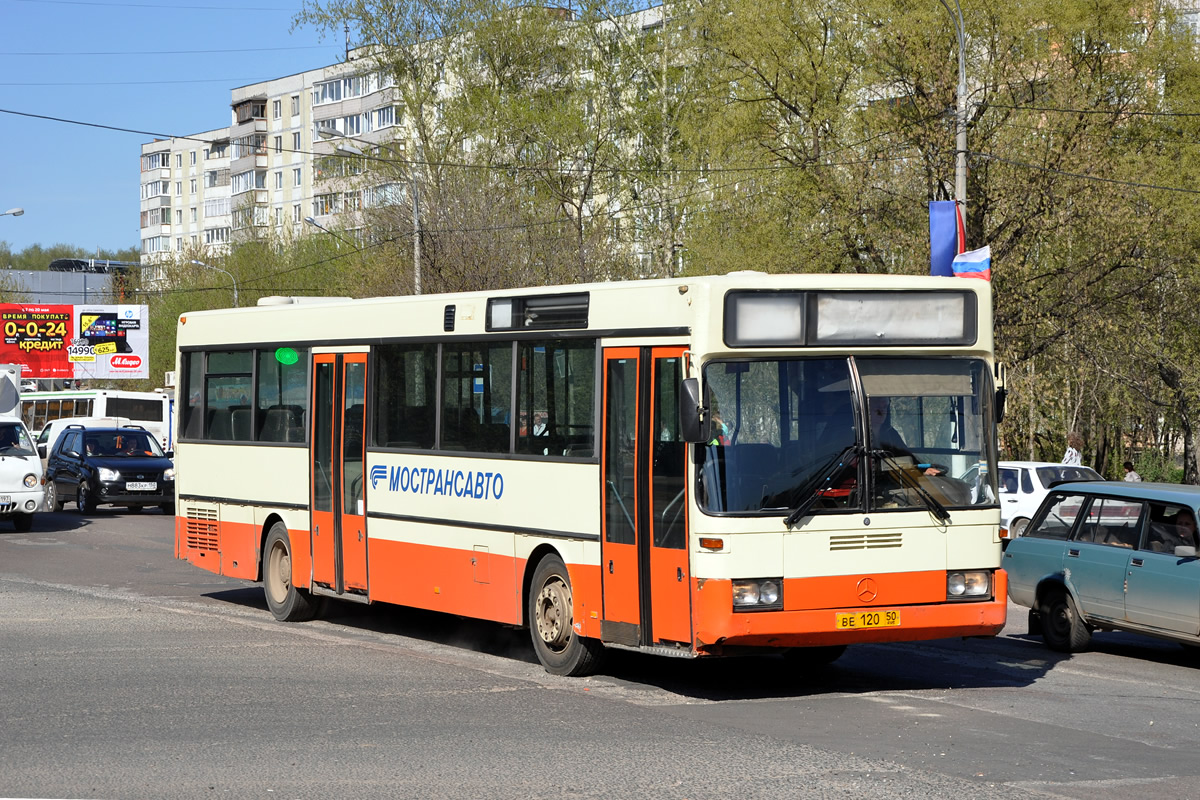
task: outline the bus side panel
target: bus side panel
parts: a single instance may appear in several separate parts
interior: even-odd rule
[[[930,603],[914,605],[868,606],[858,603],[841,608],[749,613],[733,613],[732,608],[732,581],[724,579],[696,579],[694,596],[695,624],[695,645],[698,650],[719,651],[722,646],[768,646],[781,647],[850,644],[868,642],[912,641],[951,637],[996,635],[1004,627],[1007,609],[1007,578],[1003,570],[996,570],[993,599],[987,601]],[[870,608],[899,610],[900,626],[849,630],[836,630],[836,613],[841,612],[858,612]]]
[[[603,614],[602,591],[602,575],[600,567],[596,563],[582,564],[566,562],[571,582],[574,629],[579,636],[599,639],[601,635],[601,618]]]
[[[254,580],[258,574],[259,538],[261,526],[254,521],[254,509],[246,506],[224,505],[220,506],[219,541],[222,574],[230,577]]]
[[[372,519],[368,558],[371,601],[385,602],[517,625],[521,624],[520,589],[513,576],[523,573],[524,563],[499,549],[485,545],[439,546],[381,538],[378,533],[381,521]],[[478,531],[464,532],[469,535],[482,533]]]

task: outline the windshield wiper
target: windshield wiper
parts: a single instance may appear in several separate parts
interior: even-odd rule
[[[890,466],[893,472],[899,475],[900,482],[904,487],[913,491],[926,507],[939,521],[946,522],[950,521],[950,514],[946,508],[920,485],[919,479],[915,478],[886,450],[873,450],[870,454],[883,460]]]
[[[812,490],[805,498],[784,520],[785,527],[791,528],[804,517],[812,506],[833,481],[838,478],[848,465],[847,455],[856,454],[860,451],[859,445],[853,444],[846,447],[832,458],[818,473],[816,478],[809,485],[813,486]]]

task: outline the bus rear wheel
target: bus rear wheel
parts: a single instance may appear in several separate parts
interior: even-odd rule
[[[604,646],[597,641],[579,636],[573,629],[572,596],[569,575],[564,563],[558,556],[551,555],[542,559],[535,570],[530,588],[528,614],[530,632],[536,655],[546,670],[552,674],[564,676],[582,676],[591,674],[598,668]]]
[[[264,592],[269,609],[277,620],[287,622],[311,620],[319,612],[319,601],[308,592],[295,587],[292,582],[292,562],[290,540],[287,529],[280,521],[271,526],[264,545],[263,572]]]

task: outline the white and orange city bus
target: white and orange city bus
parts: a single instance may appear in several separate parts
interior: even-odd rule
[[[985,281],[900,276],[738,274],[430,296],[361,299],[265,298],[258,307],[188,313],[179,319],[176,556],[217,574],[262,581],[271,613],[283,622],[310,619],[327,599],[400,604],[529,628],[538,659],[554,674],[585,675],[608,646],[684,656],[780,651],[800,661],[830,661],[853,643],[996,635],[1005,623],[1006,599],[997,503],[995,426],[1003,395],[995,379],[989,286]]]

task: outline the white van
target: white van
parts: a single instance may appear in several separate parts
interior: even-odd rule
[[[3,416],[0,420],[0,518],[11,519],[17,532],[28,532],[32,526],[34,513],[43,510],[44,492],[43,467],[32,439],[24,423],[20,419]]]

